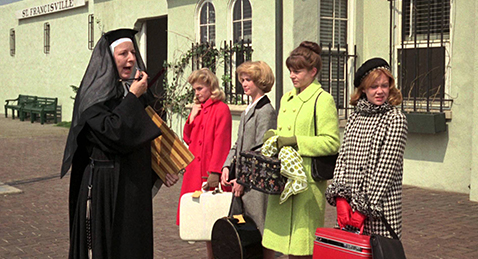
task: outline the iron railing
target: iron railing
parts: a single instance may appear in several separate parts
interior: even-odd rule
[[[353,71],[349,64],[353,64],[354,69],[356,66],[356,46],[353,46],[353,53],[349,53],[349,44],[342,45],[338,44],[334,46],[330,43],[327,44],[321,43],[322,53],[321,55],[323,64],[321,72],[319,76],[319,80],[323,88],[333,96],[339,115],[343,118],[347,118],[349,109],[353,109],[349,105],[350,94],[353,93],[354,88],[350,79],[350,74]]]
[[[450,0],[404,0],[401,7],[402,12],[398,13],[401,23],[401,38],[397,48],[398,87],[401,89],[404,100],[402,103],[402,109],[406,111],[417,112],[441,112],[451,107],[452,100],[446,98],[447,56],[447,51],[450,33]],[[391,11],[398,9],[396,1],[391,1],[390,5]],[[397,25],[392,22],[390,22],[391,29]],[[391,42],[390,46],[391,52],[394,47]]]
[[[205,67],[209,68],[212,72],[216,73],[216,70],[221,64],[224,68],[221,80],[223,89],[226,95],[226,104],[241,105],[249,104],[249,100],[248,96],[244,94],[241,84],[235,73],[236,68],[245,61],[250,61],[252,58],[252,53],[253,51],[251,41],[242,41],[233,43],[232,41],[224,41],[222,46],[218,49],[216,48],[214,44],[204,43],[194,43],[192,46],[193,51],[192,64],[192,69],[195,70]]]

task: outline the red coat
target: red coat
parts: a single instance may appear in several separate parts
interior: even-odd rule
[[[232,117],[228,106],[223,101],[215,101],[208,99],[205,103],[201,104],[202,108],[194,119],[192,123],[189,123],[189,117],[184,127],[183,134],[184,140],[195,157],[193,161],[187,166],[183,178],[180,197],[186,193],[193,192],[201,189],[202,183],[206,181],[208,176],[207,172],[221,173],[222,168],[229,152],[231,145]],[[179,224],[179,204],[178,206],[177,224]]]

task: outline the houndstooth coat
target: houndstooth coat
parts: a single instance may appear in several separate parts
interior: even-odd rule
[[[380,220],[380,216],[384,214],[387,220],[399,237],[401,237],[402,211],[402,191],[403,157],[408,131],[406,117],[400,110],[386,103],[379,106],[373,104],[362,98],[358,103],[355,111],[347,122],[343,143],[340,149],[333,180],[327,189],[326,194],[327,201],[335,207],[335,198],[338,196],[346,198],[353,210],[357,210],[368,216],[364,224],[364,234],[374,233],[379,235],[391,237],[385,226]]]

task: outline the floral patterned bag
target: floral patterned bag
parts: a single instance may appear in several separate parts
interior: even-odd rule
[[[262,146],[262,144],[249,151],[245,151],[241,152],[236,164],[237,182],[245,186],[268,194],[281,194],[287,181],[287,178],[281,175],[280,170],[281,169],[280,160],[276,157],[269,157],[262,155],[260,151],[252,151]]]

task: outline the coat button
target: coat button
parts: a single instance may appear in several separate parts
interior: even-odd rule
[[[286,111],[286,109],[283,109],[284,114]]]
[[[289,124],[288,129],[289,130],[291,130],[291,126]]]
[[[296,109],[293,109],[294,114],[296,111]]]
[[[199,157],[197,157],[198,161],[201,161],[201,158]]]
[[[201,146],[202,145],[202,141],[199,141],[199,145]]]
[[[278,130],[282,130],[282,126],[278,126]]]

